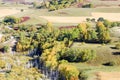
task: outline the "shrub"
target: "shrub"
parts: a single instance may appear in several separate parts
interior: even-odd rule
[[[25,9],[21,9],[21,12],[25,11],[23,10]]]
[[[113,22],[112,21],[111,26],[114,27],[118,26],[117,23],[118,22]]]
[[[71,4],[67,3],[64,5],[64,8],[68,8],[70,5]]]
[[[81,71],[79,75],[79,79],[82,80],[87,80],[88,79],[88,75],[86,75],[84,71]]]
[[[120,49],[120,43],[118,43],[115,45],[116,49]]]
[[[90,18],[86,18],[86,20],[88,23],[91,19]]]
[[[93,4],[86,4],[81,7],[85,8],[93,8]]]
[[[79,72],[76,67],[75,67],[71,65],[66,64],[62,63],[64,64],[60,64],[58,68],[59,72],[60,72],[59,76],[59,80],[80,80],[78,79],[79,73]]]
[[[4,22],[8,24],[16,24],[20,22],[21,20],[21,18],[17,18],[13,16],[8,16],[4,18],[3,22]]]
[[[57,9],[56,8],[54,5],[50,5],[49,10],[49,11],[53,11]]]
[[[79,49],[74,49],[68,48],[70,49],[66,49],[65,52],[58,54],[60,55],[60,59],[69,60],[67,61],[74,62],[84,62],[94,59],[96,56],[96,54],[94,50],[87,49],[83,50]]]
[[[59,5],[58,5],[57,9],[63,9],[65,7],[61,4]]]
[[[99,17],[97,21],[101,21],[101,22],[105,20],[103,19],[105,18],[101,17],[100,18]]]
[[[3,48],[4,52],[9,52],[9,46],[4,46]]]
[[[103,25],[104,23],[105,27],[111,27],[111,22],[110,21],[105,19]]]
[[[95,18],[92,18],[91,21],[94,22],[95,22]]]

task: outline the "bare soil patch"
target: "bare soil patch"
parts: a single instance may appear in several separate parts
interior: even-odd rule
[[[94,12],[95,13],[91,13],[94,18],[97,18],[102,17],[111,21],[120,21],[120,13],[106,13]]]
[[[12,9],[0,9],[0,17],[2,17],[15,14],[20,12],[20,10]]]
[[[97,75],[97,80],[120,80],[120,72],[99,72],[95,75]]]

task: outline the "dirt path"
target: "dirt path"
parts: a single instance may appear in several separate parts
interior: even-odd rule
[[[85,19],[88,18],[92,18],[90,19],[95,18],[96,20],[100,17],[102,17],[111,21],[120,21],[120,13],[102,13],[98,12],[94,12],[90,14],[93,16],[81,17],[65,17],[61,16],[63,17],[57,16],[40,16],[40,17],[45,19],[51,22],[56,23],[79,23],[87,20]]]
[[[40,17],[45,19],[51,22],[56,23],[79,23],[85,21],[87,20],[85,19],[89,17],[65,17],[51,16],[40,16]],[[90,18],[92,18],[91,16]]]
[[[15,14],[20,12],[20,10],[12,9],[0,9],[0,17],[2,17]]]
[[[120,80],[120,72],[98,72],[97,75],[98,79],[97,77],[97,80]]]

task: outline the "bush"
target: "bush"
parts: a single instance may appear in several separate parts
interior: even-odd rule
[[[88,23],[91,19],[90,18],[86,18],[86,20]]]
[[[102,18],[101,16],[100,19],[99,17],[97,21],[99,21],[103,22],[104,20],[103,16]]]
[[[87,80],[88,79],[88,75],[86,75],[84,71],[81,71],[79,75],[79,79],[82,80]]]
[[[95,22],[95,18],[93,18],[92,17],[91,22]]]
[[[112,22],[111,24],[111,28],[112,27],[120,26],[120,22]]]
[[[54,5],[50,5],[49,10],[49,11],[53,11],[57,9],[56,8]]]
[[[64,64],[60,64],[58,68],[59,72],[60,72],[59,76],[59,80],[79,80],[78,75],[79,77],[79,72],[76,67],[75,67],[71,65],[66,64],[62,63]]]
[[[72,49],[68,48],[70,49],[65,50],[65,52],[59,54],[60,56],[61,61],[62,59],[67,60],[70,62],[84,62],[94,59],[96,56],[96,54],[94,50],[86,49],[87,50],[76,49]]]
[[[21,20],[21,18],[17,18],[13,16],[8,16],[4,18],[3,22],[4,22],[8,24],[16,24],[20,22]]]
[[[120,49],[120,43],[118,43],[115,45],[116,49]]]
[[[81,7],[85,8],[93,8],[93,4],[86,4]]]
[[[3,48],[4,52],[9,52],[9,46],[4,46]]]
[[[25,9],[21,9],[21,12],[25,11],[23,10]]]
[[[68,8],[70,5],[71,4],[67,3],[64,5],[64,8]]]

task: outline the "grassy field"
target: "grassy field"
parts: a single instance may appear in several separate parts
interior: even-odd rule
[[[97,79],[96,73],[101,72],[120,72],[120,67],[117,65],[120,65],[120,50],[115,49],[115,44],[108,44],[104,45],[100,44],[93,44],[83,43],[85,44],[81,43],[74,43],[72,47],[73,48],[89,49],[92,49],[96,51],[96,55],[97,54],[95,59],[91,61],[89,61],[85,63],[68,63],[72,65],[73,65],[79,69],[80,71],[84,71],[84,74],[88,76],[88,79],[86,80],[97,80],[96,77]],[[102,65],[109,62],[115,62],[115,65],[113,66],[108,66]]]
[[[38,10],[34,9],[25,9],[24,12],[18,13],[20,14],[17,14],[13,15],[18,17],[25,16],[30,16],[31,18],[32,19],[28,21],[23,24],[44,24],[48,21],[44,19],[39,17],[40,16],[61,16],[64,17],[64,16],[68,17],[66,16],[71,17],[69,16],[73,17],[77,17],[80,16],[78,17],[87,16],[91,16],[91,13],[94,12],[103,12],[110,13],[108,12],[120,13],[120,8],[84,8],[86,9],[80,8],[66,8],[68,9],[63,9],[55,11],[50,12],[46,9],[36,9]],[[67,26],[71,25],[75,25],[77,24],[69,23],[53,23],[55,27],[56,26],[60,26],[59,25],[63,26],[66,25],[64,26],[69,25]]]
[[[96,51],[97,55],[97,57],[93,60],[87,63],[89,63],[93,65],[101,65],[108,62],[113,61],[117,64],[120,65],[120,57],[119,59],[120,55],[119,52],[117,55],[117,51],[118,53],[120,50],[115,49],[115,44],[108,44],[104,45],[100,44],[92,44],[84,43],[86,44],[78,43],[74,43],[72,47],[73,48],[89,49],[92,49]]]
[[[120,72],[120,67],[118,66],[101,66],[103,65],[95,66],[84,63],[68,63],[72,65],[73,65],[79,69],[79,71],[83,71],[83,75],[87,75],[88,79],[86,80],[98,80],[97,77],[98,79],[97,74],[100,72]]]

